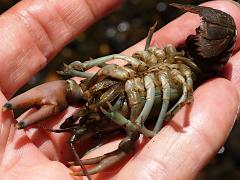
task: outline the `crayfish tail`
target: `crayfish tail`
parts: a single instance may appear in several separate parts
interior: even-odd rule
[[[200,25],[196,30],[196,35],[191,35],[188,37],[186,42],[187,46],[187,51],[189,55],[193,58],[195,63],[199,66],[202,71],[209,74],[217,74],[223,66],[225,64],[226,64],[232,53],[233,49],[236,39],[236,26],[234,20],[232,16],[222,11],[208,7],[200,6],[189,5],[185,5],[173,3],[171,6],[190,12],[197,14],[203,19]]]
[[[168,5],[178,8],[179,9],[180,9],[190,12],[194,13],[198,13],[196,14],[200,13],[199,8],[199,6],[189,5],[185,5],[176,3],[172,3]]]
[[[203,20],[208,22],[209,23],[218,25],[224,27],[228,28],[229,31],[234,32],[236,28],[234,20],[230,15],[220,10],[211,8],[210,7],[200,6],[190,5],[186,5],[175,3],[173,3],[169,5],[177,8],[186,11],[197,14],[203,18]]]

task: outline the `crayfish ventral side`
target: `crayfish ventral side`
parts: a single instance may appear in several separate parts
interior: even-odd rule
[[[23,129],[46,118],[57,114],[73,104],[81,105],[78,111],[62,123],[59,129],[49,129],[50,131],[58,133],[67,132],[71,134],[69,142],[77,161],[71,162],[71,165],[81,166],[82,171],[73,173],[73,175],[80,176],[84,175],[88,176],[102,171],[116,163],[133,151],[135,143],[138,139],[140,134],[150,138],[160,131],[164,121],[168,120],[183,106],[187,103],[191,103],[193,99],[193,89],[203,81],[210,77],[217,75],[219,71],[228,60],[232,52],[236,37],[236,27],[233,18],[229,15],[221,11],[207,7],[188,5],[182,5],[174,3],[172,6],[194,13],[198,14],[202,19],[200,26],[196,29],[196,35],[190,35],[186,41],[186,48],[178,52],[173,45],[168,45],[161,49],[150,45],[155,26],[150,28],[146,43],[144,50],[136,52],[131,56],[119,54],[114,54],[84,62],[76,61],[64,66],[64,70],[59,72],[61,74],[82,77],[86,78],[79,83],[71,79],[55,81],[43,84],[15,97],[7,102],[2,109],[4,111],[22,108],[27,108],[36,107],[38,110],[28,115],[15,126],[19,129]],[[116,151],[94,158],[81,160],[76,150],[75,143],[80,141],[87,136],[101,139],[101,135],[109,135],[113,136],[116,131],[124,132],[126,136],[120,143]],[[109,61],[114,59],[122,59],[128,63],[124,66],[119,66],[115,64],[105,64]],[[84,71],[96,66],[101,67],[94,75]],[[151,129],[144,125],[151,117],[153,125]],[[86,169],[84,165],[95,165],[90,169]]]

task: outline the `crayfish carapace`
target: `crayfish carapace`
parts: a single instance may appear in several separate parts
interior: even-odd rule
[[[76,172],[72,175],[90,175],[100,172],[121,160],[132,151],[136,142],[141,134],[147,137],[152,137],[159,132],[162,126],[163,122],[169,120],[181,107],[187,103],[191,103],[193,99],[193,90],[198,84],[207,78],[215,76],[222,67],[228,60],[231,54],[236,37],[236,27],[233,18],[229,15],[221,11],[207,7],[188,5],[172,4],[172,6],[194,13],[198,14],[202,17],[202,21],[200,25],[196,30],[196,35],[190,35],[186,41],[186,48],[179,51],[172,45],[168,45],[162,49],[150,46],[151,38],[154,32],[155,26],[151,27],[149,32],[144,50],[136,52],[131,56],[119,54],[114,54],[84,62],[75,61],[65,67],[61,74],[84,77],[80,84],[71,79],[66,81],[63,80],[51,82],[38,86],[8,101],[3,107],[3,111],[12,110],[20,108],[27,108],[35,107],[39,110],[25,117],[25,119],[17,123],[16,128],[21,129],[26,128],[30,125],[46,118],[57,114],[72,104],[80,104],[81,108],[73,115],[65,120],[62,124],[59,129],[49,129],[55,133],[67,132],[71,133],[70,144],[76,158],[72,165],[79,165],[84,169],[80,172]],[[87,136],[91,138],[100,135],[109,134],[113,135],[117,130],[125,130],[126,137],[120,143],[116,151],[94,158],[81,160],[75,147],[75,143],[81,140]],[[105,64],[109,61],[114,59],[122,59],[128,63],[124,66],[119,66],[115,64]],[[96,66],[101,66],[100,70],[94,74],[89,73],[84,71]],[[148,128],[144,125],[150,118],[150,113],[154,123],[153,128]],[[96,165],[91,169],[86,169],[83,165]]]

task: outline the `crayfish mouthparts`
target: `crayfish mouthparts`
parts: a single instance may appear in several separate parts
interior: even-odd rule
[[[193,98],[193,91],[202,79],[202,77],[209,77],[217,74],[220,69],[228,60],[231,55],[236,38],[236,26],[232,17],[226,13],[209,7],[196,6],[190,5],[182,5],[174,3],[172,6],[194,13],[198,14],[202,17],[202,21],[200,25],[196,30],[196,35],[189,35],[186,41],[187,48],[182,51],[178,51],[173,45],[169,44],[161,49],[157,47],[151,47],[150,45],[155,26],[151,27],[147,37],[146,45],[144,50],[136,52],[131,56],[120,54],[114,54],[83,62],[77,61],[73,62],[69,65],[65,65],[64,70],[59,72],[63,75],[69,75],[82,77],[86,78],[79,85],[73,80],[63,80],[45,83],[17,96],[10,100],[2,107],[2,111],[12,110],[22,108],[28,108],[37,107],[38,110],[28,115],[15,126],[19,129],[23,129],[30,125],[57,114],[65,109],[70,105],[76,103],[82,105],[75,114],[68,118],[61,124],[59,129],[48,129],[56,133],[62,133],[66,132],[71,133],[69,142],[76,158],[70,165],[80,165],[83,171],[71,173],[74,175],[85,175],[90,179],[90,175],[103,171],[124,158],[134,150],[135,143],[138,139],[140,134],[151,138],[160,131],[164,123],[170,119],[186,104],[192,102]],[[117,150],[98,157],[82,160],[74,146],[76,142],[80,142],[87,138],[97,139],[103,144],[106,136],[115,137],[117,132],[121,132],[124,131],[126,136],[119,144]],[[122,59],[128,63],[124,66],[119,66],[115,64],[107,64],[107,62],[114,59]],[[86,73],[89,68],[102,66],[96,74]],[[145,123],[152,119],[154,124],[153,128],[146,128]],[[86,169],[84,165],[95,165],[90,169]],[[93,148],[98,146],[93,143]]]

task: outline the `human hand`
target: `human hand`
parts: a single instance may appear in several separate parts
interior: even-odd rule
[[[223,79],[217,78],[211,80],[198,88],[194,94],[194,102],[189,113],[188,117],[185,116],[186,106],[153,138],[143,147],[144,142],[138,144],[136,150],[137,152],[133,159],[126,164],[121,170],[109,170],[108,173],[100,173],[95,176],[99,178],[114,177],[121,179],[130,177],[138,179],[144,179],[148,178],[157,179],[193,179],[210,158],[217,152],[224,142],[234,122],[238,109],[239,104],[238,99],[239,90],[236,85],[240,83],[237,77],[238,69],[238,63],[239,37],[235,49],[235,54],[231,59],[228,67],[225,72],[227,78],[231,79],[233,83]],[[65,179],[70,178],[68,168],[53,160],[67,161],[72,159],[70,151],[66,147],[67,136],[63,134],[58,135],[50,134],[34,129],[27,130],[28,138],[23,131],[15,131],[11,114],[3,113],[1,119],[1,134],[2,146],[0,147],[1,155],[1,172],[8,177],[29,177],[42,177],[45,179],[54,179],[58,178]],[[52,57],[72,36],[66,31],[61,33],[70,35],[65,39],[60,42],[55,42],[55,49],[49,50],[49,43],[45,40],[33,42],[39,46],[36,50],[32,50],[28,47],[36,47],[29,43],[32,39],[24,33],[20,31],[23,27],[19,25],[18,29],[13,32],[0,31],[0,34],[5,35],[3,40],[4,47],[0,47],[5,53],[1,54],[2,59],[8,59],[12,66],[6,65],[0,73],[4,73],[0,77],[9,77],[6,81],[0,80],[2,92],[1,99],[2,105],[6,100],[4,95],[8,98],[36,72],[46,61],[46,57]],[[171,23],[155,33],[152,44],[156,44],[161,47],[169,43],[176,45],[184,41],[189,34],[194,32],[194,30],[199,24],[195,15],[190,14],[186,14]],[[235,18],[235,23],[239,22],[239,11],[238,7],[228,2],[219,1],[206,3],[212,7],[224,9]],[[108,151],[116,146],[118,142],[112,142],[98,149],[88,156],[94,156]],[[144,43],[143,41],[123,52],[127,54],[143,49]],[[53,126],[54,122],[67,116],[62,113],[49,123]],[[15,41],[16,47],[9,52],[7,44]],[[21,62],[31,59],[37,59],[36,64],[25,64]],[[10,16],[15,10],[10,10],[5,16]],[[6,24],[9,19],[5,17],[0,22],[4,21]],[[11,22],[12,30],[17,23]],[[37,8],[32,8],[33,11],[37,11],[41,14]],[[18,32],[21,39],[16,39]],[[13,77],[21,77],[14,81]],[[59,23],[57,27],[63,27]],[[68,112],[73,110],[69,107]],[[17,11],[21,11],[20,7]]]

